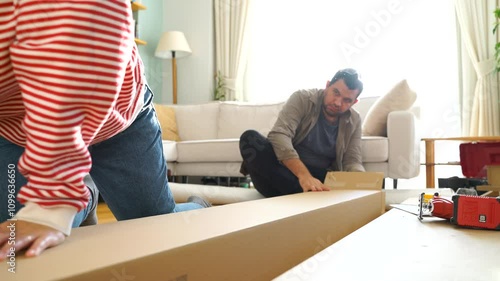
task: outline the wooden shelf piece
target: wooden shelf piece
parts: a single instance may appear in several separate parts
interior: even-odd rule
[[[136,2],[132,2],[131,4],[132,8],[133,11],[144,10],[146,9],[146,6],[141,3]]]
[[[135,41],[137,45],[146,45],[147,43],[146,41],[136,38],[133,40]]]
[[[141,3],[136,1],[132,1],[131,3],[132,11],[137,12],[135,11],[144,10],[146,9],[146,6]],[[135,41],[137,45],[147,45],[147,42],[138,38],[135,38],[134,41]],[[137,22],[136,25],[134,28],[137,28]],[[137,15],[136,13],[134,17],[137,17]],[[133,18],[136,20],[137,20],[137,18]],[[136,31],[137,33],[137,30]]]

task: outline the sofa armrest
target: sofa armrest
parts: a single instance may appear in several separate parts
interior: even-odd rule
[[[419,174],[420,168],[420,136],[415,115],[410,111],[394,111],[388,114],[387,131],[389,144],[388,177],[395,179],[407,179],[415,177]]]

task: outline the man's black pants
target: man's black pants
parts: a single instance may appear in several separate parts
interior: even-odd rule
[[[297,177],[285,166],[278,161],[271,144],[268,139],[255,130],[247,130],[240,136],[240,150],[243,160],[243,169],[249,174],[256,189],[265,197],[271,197],[283,195],[303,192]],[[323,169],[306,165],[312,176],[324,182],[327,171]]]

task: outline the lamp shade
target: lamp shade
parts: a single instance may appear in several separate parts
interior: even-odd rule
[[[158,44],[155,52],[155,56],[160,58],[167,59],[172,58],[172,52],[175,51],[175,57],[178,58],[183,57],[188,55],[192,52],[183,33],[178,31],[169,31],[163,33]]]

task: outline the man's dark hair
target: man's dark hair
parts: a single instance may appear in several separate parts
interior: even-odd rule
[[[355,90],[355,89],[359,90],[357,97],[358,96],[359,96],[363,90],[363,84],[361,80],[357,71],[351,68],[345,68],[347,69],[342,69],[340,70],[334,75],[329,84],[330,86],[338,80],[343,79],[347,87],[351,90]]]

